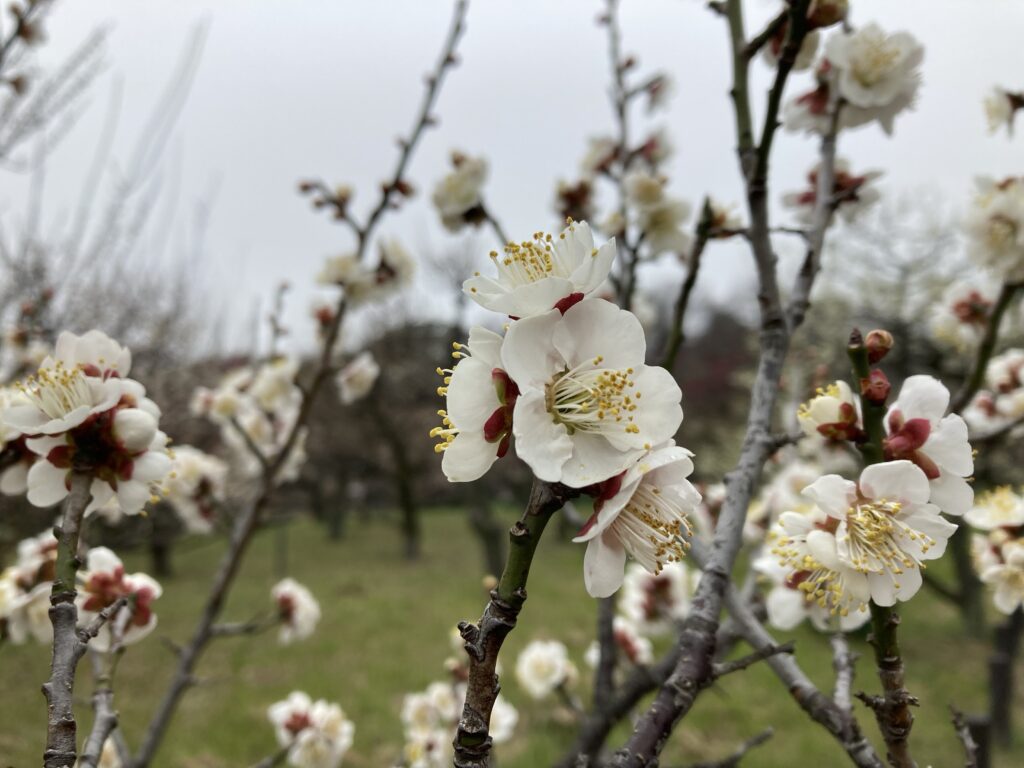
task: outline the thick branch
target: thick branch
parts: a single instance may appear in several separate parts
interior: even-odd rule
[[[92,475],[74,470],[72,475],[70,492],[63,512],[60,527],[54,530],[58,541],[56,571],[50,598],[51,606],[49,613],[54,635],[50,677],[42,687],[48,706],[47,742],[44,757],[44,768],[63,768],[74,765],[77,756],[76,725],[74,711],[73,688],[77,666],[87,647],[77,632],[76,574],[80,564],[78,553],[80,532],[85,510],[91,500]]]
[[[454,741],[456,768],[487,768],[490,762],[491,739],[488,731],[491,711],[500,688],[495,669],[501,647],[506,637],[513,629],[527,597],[526,584],[535,551],[547,522],[563,505],[565,501],[577,493],[561,486],[535,481],[527,507],[522,517],[509,531],[510,542],[504,571],[478,624],[460,622],[459,627],[471,663],[465,704]]]
[[[617,660],[617,647],[614,634],[614,623],[616,604],[616,597],[612,596],[598,600],[597,640],[599,651],[599,658],[594,678],[594,709],[602,709],[607,705],[614,693],[614,673]]]

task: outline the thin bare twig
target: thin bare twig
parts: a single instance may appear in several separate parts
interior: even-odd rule
[[[768,727],[759,733],[743,742],[731,755],[719,761],[695,763],[688,768],[736,768],[750,751],[764,744],[773,737],[774,731],[773,727]]]
[[[714,664],[713,669],[713,679],[718,679],[734,672],[745,670],[754,664],[779,654],[792,654],[794,650],[793,640],[779,645],[769,645],[761,647],[749,654],[733,660]]]
[[[978,761],[977,756],[978,750],[978,746],[974,739],[966,720],[962,712],[954,706],[950,704],[951,718],[955,730],[960,741],[963,746],[965,755],[965,768],[978,768]]]

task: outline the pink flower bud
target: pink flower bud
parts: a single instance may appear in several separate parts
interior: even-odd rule
[[[891,333],[885,330],[880,329],[876,329],[869,332],[866,338],[865,342],[868,353],[869,363],[874,364],[882,360],[892,348],[894,344],[894,339]]]
[[[113,423],[113,434],[119,445],[124,449],[133,453],[147,450],[157,433],[157,420],[150,414],[143,410],[136,408],[122,408],[116,412]]]
[[[874,404],[884,404],[888,397],[891,389],[891,385],[883,371],[876,369],[871,371],[869,377],[860,380],[861,395],[868,401]]]

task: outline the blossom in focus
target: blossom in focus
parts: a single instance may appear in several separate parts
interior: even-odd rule
[[[306,639],[312,635],[321,617],[321,612],[319,603],[307,588],[293,579],[285,578],[274,585],[271,591],[271,597],[282,624],[279,634],[279,639],[282,644],[289,644],[294,641]]]
[[[929,482],[931,495],[930,501],[949,515],[962,515],[973,505],[973,490],[967,480],[974,472],[973,452],[968,439],[968,428],[963,418],[956,414],[945,415],[950,397],[949,392],[943,384],[933,377],[925,375],[917,375],[906,378],[896,400],[890,408],[885,419],[886,435],[883,442],[887,459],[907,459],[922,469]]]
[[[700,495],[687,478],[693,472],[692,454],[684,448],[668,444],[650,451],[620,476],[613,477],[598,489],[594,513],[574,540],[588,544],[584,562],[584,579],[587,590],[593,597],[607,597],[619,589],[623,581],[627,555],[631,557],[649,572],[656,575],[668,564],[680,561],[684,556],[692,531],[688,517],[700,502]]]
[[[438,412],[442,419],[442,425],[431,430],[430,436],[443,439],[434,449],[443,453],[442,470],[450,482],[467,482],[480,478],[497,459],[505,455],[510,445],[513,411],[520,391],[502,368],[500,356],[502,336],[476,325],[471,331],[468,344],[455,343],[452,355],[458,361],[453,369],[437,369],[445,382],[437,391],[446,397],[446,408]]]
[[[977,179],[977,192],[965,218],[964,226],[969,254],[981,266],[989,270],[997,279],[1008,282],[1018,282],[1024,279],[1024,180],[1012,177],[999,181],[984,177]]]
[[[855,221],[862,212],[877,202],[881,196],[877,186],[871,183],[882,174],[878,171],[870,171],[857,175],[850,173],[848,161],[837,159],[834,165],[834,176],[831,200],[838,201],[837,212],[848,222]],[[783,204],[793,209],[801,222],[811,223],[816,209],[820,168],[820,163],[810,170],[807,175],[809,186],[804,190],[783,195]]]
[[[913,105],[920,82],[920,68],[925,50],[913,36],[905,32],[887,33],[874,23],[870,23],[853,31],[840,30],[830,36],[825,44],[825,55],[836,73],[839,95],[851,105],[878,120],[887,133],[891,133],[895,116]]]
[[[631,467],[645,452],[673,437],[682,420],[681,392],[673,376],[663,368],[645,365],[646,344],[641,324],[631,313],[601,299],[585,299],[562,313],[559,309],[515,322],[510,327],[500,350],[503,367],[519,390],[511,422],[518,456],[527,463],[539,479],[581,488],[605,481]]]
[[[363,351],[342,368],[336,378],[336,382],[342,404],[349,405],[366,397],[372,389],[380,373],[381,369],[371,352]]]
[[[863,606],[841,611],[832,611],[829,602],[820,603],[815,594],[801,588],[802,571],[794,574],[791,568],[782,565],[771,554],[760,556],[751,566],[767,580],[771,587],[765,601],[769,624],[774,628],[784,631],[793,630],[805,620],[809,620],[816,629],[823,632],[833,629],[833,619],[837,616],[838,629],[846,633],[861,627],[870,617],[870,613]]]
[[[1014,118],[1017,110],[1024,108],[1024,94],[1012,92],[995,85],[984,99],[983,103],[988,131],[992,135],[1004,127],[1012,137]]]
[[[685,561],[666,564],[658,574],[652,574],[637,562],[627,565],[619,600],[619,611],[644,636],[659,636],[672,634],[678,629],[679,623],[689,614],[690,602],[700,577],[700,571],[689,568]]]
[[[958,527],[942,518],[937,505],[928,502],[931,492],[925,472],[909,461],[897,460],[868,466],[862,471],[858,484],[835,475],[825,475],[804,491],[828,517],[817,525],[812,523],[804,536],[807,552],[790,553],[779,560],[785,565],[797,565],[796,570],[812,572],[805,580],[815,595],[829,582],[842,590],[844,596],[863,603],[869,599],[881,606],[893,605],[896,600],[904,601],[915,595],[922,583],[921,571],[925,561],[942,557],[947,540]],[[839,578],[819,575],[809,563],[838,574]]]
[[[975,496],[974,505],[964,515],[965,522],[977,529],[988,531],[1004,528],[1016,528],[1024,526],[1024,499],[1009,486],[1000,486]]]
[[[820,435],[831,440],[854,440],[861,432],[858,408],[859,400],[845,381],[839,380],[823,388],[819,388],[815,396],[799,407],[797,414],[798,422],[804,434],[810,437]]]
[[[578,674],[575,666],[569,658],[566,646],[555,640],[533,640],[520,653],[516,660],[515,671],[516,679],[525,692],[533,698],[539,700],[547,697],[559,687],[574,684]]]
[[[153,610],[153,602],[161,596],[163,590],[156,581],[145,573],[125,574],[122,561],[107,547],[97,547],[90,550],[86,559],[85,570],[78,575],[80,585],[76,602],[79,614],[79,625],[88,625],[102,611],[112,605],[120,598],[127,598],[126,604],[115,613],[90,643],[90,647],[102,652],[110,651],[116,644],[132,644],[144,638],[156,627],[157,617]]]
[[[543,233],[535,233],[532,240],[506,244],[502,255],[493,250],[490,255],[497,272],[496,277],[487,277],[477,274],[465,281],[463,291],[484,308],[516,318],[527,318],[547,312],[557,307],[563,310],[597,290],[609,273],[617,250],[613,239],[596,248],[589,225],[585,222],[572,222],[556,237]]]
[[[453,170],[436,185],[432,197],[432,202],[440,215],[442,223],[448,231],[457,232],[467,224],[475,224],[482,221],[482,188],[488,173],[487,161],[483,158],[474,158],[454,151],[451,155]]]
[[[339,705],[323,700],[314,701],[304,692],[293,692],[288,698],[269,706],[268,717],[275,730],[278,743],[282,748],[287,748],[287,764],[296,768],[337,768],[352,744],[355,728]]]

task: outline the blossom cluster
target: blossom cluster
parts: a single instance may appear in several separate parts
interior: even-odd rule
[[[977,392],[964,412],[964,417],[973,433],[984,435],[1012,425],[1024,417],[1024,349],[1010,348],[990,359],[985,371],[984,388]]]
[[[268,710],[268,717],[274,729],[278,743],[286,752],[287,764],[296,768],[337,768],[352,745],[354,737],[355,727],[338,704],[322,700],[312,700],[308,694],[296,690],[285,699],[270,706]]]
[[[4,473],[3,484],[7,492],[26,492],[30,503],[47,508],[61,502],[69,493],[73,472],[89,475],[91,499],[87,512],[107,507],[123,514],[137,514],[158,492],[172,465],[167,449],[168,438],[159,428],[160,408],[146,396],[145,386],[128,377],[131,366],[131,353],[101,332],[93,330],[81,336],[66,332],[59,334],[53,354],[44,359],[35,373],[14,385],[1,398],[4,451],[14,453],[11,466]]]
[[[115,647],[132,644],[144,638],[155,628],[157,621],[153,603],[161,596],[162,590],[159,584],[145,573],[127,574],[120,558],[107,547],[94,547],[85,554],[84,567],[77,575],[76,603],[79,627],[87,627],[101,613],[123,599],[123,605],[113,613],[90,642],[90,648],[105,653]],[[50,599],[57,559],[57,541],[52,532],[48,531],[18,543],[16,563],[0,572],[0,635],[16,644],[32,639],[45,644],[52,641],[52,627],[49,617]]]
[[[595,497],[594,512],[575,540],[588,543],[583,575],[590,594],[607,597],[621,586],[627,553],[653,573],[683,557],[690,531],[688,517],[701,498],[687,478],[693,471],[690,452],[672,441],[682,421],[681,391],[669,371],[645,364],[646,342],[642,325],[633,314],[594,295],[609,275],[615,254],[614,240],[596,248],[589,225],[571,222],[557,237],[537,232],[532,239],[507,245],[502,254],[491,252],[496,276],[473,275],[464,285],[465,293],[481,306],[509,317],[503,334],[478,326],[470,330],[468,344],[454,343],[454,368],[437,370],[444,379],[438,393],[447,397],[441,425],[433,430],[445,475],[453,482],[472,481],[482,476],[511,446],[539,480],[562,484]]]
[[[972,538],[972,549],[976,569],[982,581],[990,587],[994,604],[998,610],[1009,616],[1024,603],[1024,498],[1021,493],[1008,486],[1001,486],[978,495],[975,506],[964,516],[965,521],[978,531]]]
[[[466,682],[469,672],[469,660],[462,644],[461,636],[456,629],[451,638],[455,655],[446,662],[447,679],[432,682],[422,691],[406,694],[403,699],[401,717],[405,741],[400,764],[402,768],[445,768],[452,762],[452,741],[466,700]],[[488,733],[494,745],[510,741],[520,717],[515,707],[499,693],[492,708]]]

